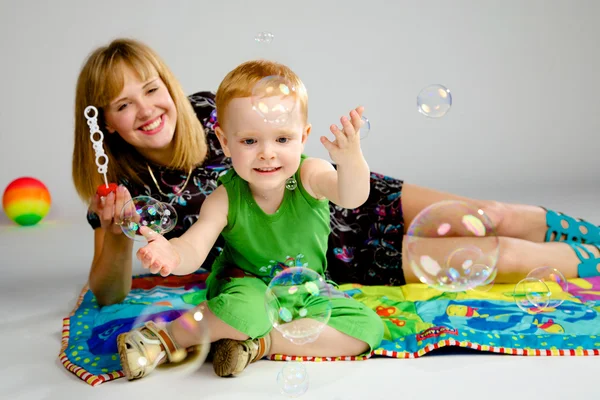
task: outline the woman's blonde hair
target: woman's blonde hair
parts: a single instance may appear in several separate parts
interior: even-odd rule
[[[303,83],[297,74],[292,71],[288,66],[276,62],[265,60],[251,60],[241,64],[227,74],[220,84],[216,94],[216,102],[217,120],[224,121],[225,119],[226,108],[230,101],[236,98],[248,97],[252,96],[253,90],[260,80],[267,77],[280,77],[286,82],[294,88],[294,95],[299,100],[302,114],[305,121],[308,119],[308,96],[307,91]]]
[[[124,68],[131,68],[144,81],[152,77],[156,71],[166,86],[174,102],[177,112],[177,117],[174,135],[174,155],[168,167],[175,169],[188,169],[203,161],[207,152],[207,147],[204,129],[179,83],[162,59],[146,45],[135,40],[121,38],[113,41],[106,46],[99,47],[89,55],[79,75],[76,88],[74,146],[72,162],[72,177],[78,195],[85,201],[89,201],[95,194],[98,186],[104,182],[103,176],[97,172],[95,152],[92,146],[89,129],[84,113],[86,107],[92,105],[98,109],[98,126],[105,133],[103,147],[109,159],[107,177],[108,181],[117,183],[122,179],[143,184],[139,173],[146,170],[146,160],[135,148],[126,142],[117,134],[107,134],[103,109],[120,94],[124,85]]]

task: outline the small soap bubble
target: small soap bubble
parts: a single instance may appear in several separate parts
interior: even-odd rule
[[[461,201],[442,201],[433,204],[421,211],[413,220],[407,232],[406,246],[409,265],[421,282],[439,290],[452,292],[463,291],[481,286],[489,288],[496,276],[496,265],[499,253],[499,240],[495,233],[495,228],[490,219],[484,211],[468,203]]]
[[[263,43],[268,44],[272,42],[274,38],[274,35],[270,32],[260,32],[255,35],[255,41],[258,43]]]
[[[548,287],[550,292],[550,296],[547,307],[551,308],[555,308],[559,306],[564,302],[564,298],[557,298],[557,296],[552,297],[552,293],[568,292],[568,282],[563,275],[558,269],[547,266],[542,266],[531,271],[527,276],[529,278],[537,279],[545,283]]]
[[[301,345],[315,341],[328,322],[332,311],[331,297],[332,293],[332,286],[327,283],[323,277],[313,270],[302,267],[291,267],[281,271],[272,279],[267,288],[265,295],[265,305],[268,316],[274,328],[278,330],[285,338],[296,344]]]
[[[177,220],[177,214],[174,208],[169,204],[161,202],[149,196],[137,196],[128,201],[123,207],[121,211],[119,224],[124,234],[131,239],[138,241],[145,240],[138,230],[143,226],[145,226],[160,234],[164,234],[170,231],[175,227]]]
[[[360,138],[363,139],[367,137],[370,132],[371,128],[371,126],[370,122],[368,118],[364,116],[361,117],[362,123],[362,125],[360,129]]]
[[[280,125],[285,124],[288,120],[297,103],[297,97],[296,88],[283,76],[274,75],[263,78],[254,85],[251,96],[252,109],[260,115],[264,122]]]
[[[550,290],[544,282],[536,278],[528,277],[517,283],[513,292],[513,296],[518,307],[525,312],[533,314],[540,313],[547,309],[549,302],[550,294]]]
[[[480,284],[470,289],[471,290],[477,292],[489,292],[494,286],[495,281],[497,274],[497,268],[495,268],[491,270],[492,271],[488,274],[488,278],[485,280]]]
[[[547,266],[542,266],[531,271],[526,278],[519,282],[515,288],[515,300],[520,308],[525,311],[532,313],[547,311],[552,311],[564,302],[564,293],[568,293],[568,282],[563,275],[558,269]]]
[[[361,116],[361,123],[360,132],[359,136],[361,140],[366,138],[370,132],[371,128],[371,125],[369,120],[365,115]],[[339,127],[337,128],[341,130],[342,131],[344,131],[344,129]],[[351,121],[351,118],[348,119]]]
[[[308,374],[303,364],[295,362],[288,362],[279,373],[277,377],[277,383],[280,389],[281,394],[291,397],[298,397],[304,394],[308,389],[309,383]]]
[[[452,96],[449,89],[439,84],[434,84],[428,86],[421,90],[417,97],[417,101],[418,111],[425,116],[432,118],[439,118],[444,116],[450,110],[452,103]]]

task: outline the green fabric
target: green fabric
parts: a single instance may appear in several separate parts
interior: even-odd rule
[[[212,313],[228,325],[254,339],[266,336],[273,327],[265,310],[265,294],[267,285],[262,280],[252,277],[243,278],[221,279],[217,278],[215,274],[210,274],[206,281],[207,289],[207,304]]]
[[[266,283],[259,279],[251,276],[239,278],[220,277],[212,274],[206,279],[208,306],[213,314],[230,326],[254,339],[262,337],[268,334],[272,328],[265,306]],[[327,325],[347,335],[367,343],[369,347],[369,353],[378,347],[384,336],[384,325],[378,314],[370,307],[358,301],[347,296],[341,291],[331,289],[332,297],[310,296],[286,296],[279,299],[289,303],[294,302],[293,307],[289,304],[280,304],[289,308],[305,308],[308,317],[322,313],[324,309],[331,305],[331,314],[328,320]]]
[[[222,233],[225,243],[223,251],[211,269],[218,274],[226,265],[233,265],[268,282],[281,270],[290,267],[307,267],[323,275],[327,266],[326,253],[330,228],[330,219],[329,202],[325,200],[317,200],[306,191],[301,182],[300,167],[294,176],[298,187],[294,190],[286,190],[280,208],[274,214],[266,214],[255,201],[248,185],[233,169],[218,180],[226,188],[229,200],[228,223]],[[302,155],[301,166],[306,156]]]

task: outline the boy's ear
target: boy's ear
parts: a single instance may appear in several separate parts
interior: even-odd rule
[[[312,126],[311,124],[307,124],[304,129],[303,133],[302,134],[302,144],[305,144],[307,139],[311,132]]]
[[[226,136],[220,126],[216,126],[215,128],[215,132],[223,150],[226,157],[230,157],[230,151],[228,147],[228,141]]]

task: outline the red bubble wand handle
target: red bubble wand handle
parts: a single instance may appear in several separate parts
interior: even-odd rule
[[[92,105],[85,108],[84,112],[90,132],[90,139],[92,143],[92,146],[95,152],[95,162],[98,168],[98,173],[102,174],[104,179],[104,185],[98,185],[97,192],[101,197],[105,197],[112,192],[116,192],[117,186],[115,183],[108,183],[107,176],[108,163],[109,161],[108,157],[105,153],[103,147],[104,134],[100,129],[97,122],[98,114],[98,109]]]

